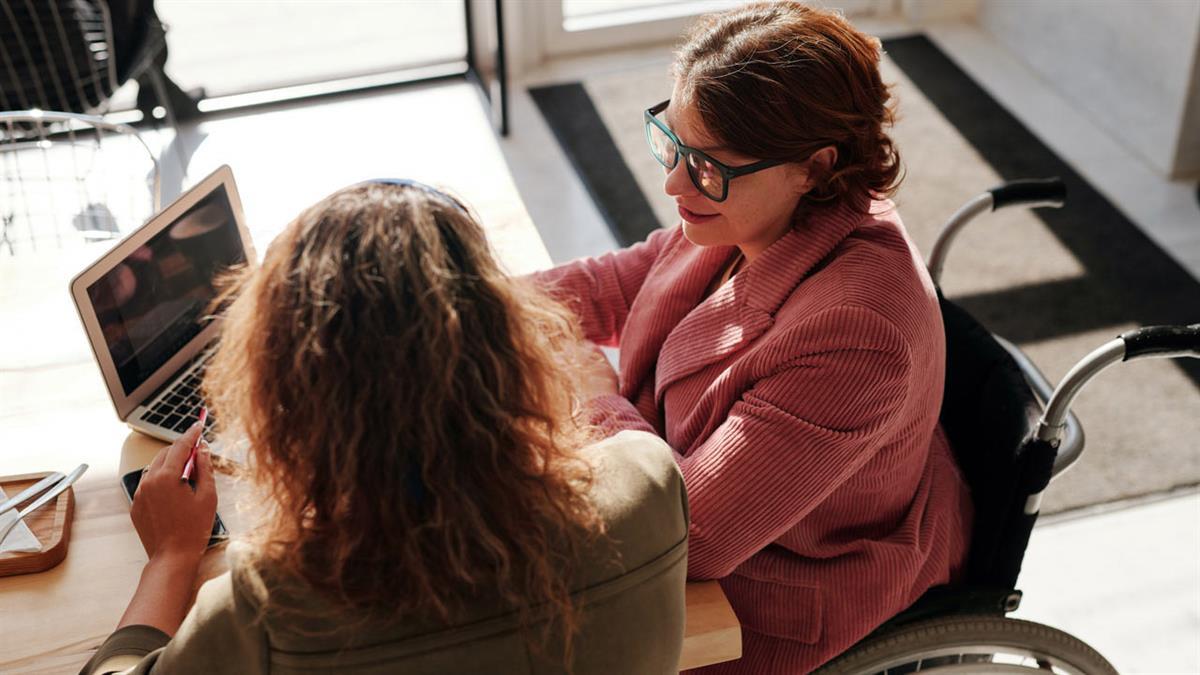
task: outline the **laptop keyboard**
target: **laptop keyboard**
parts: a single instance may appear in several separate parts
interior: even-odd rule
[[[168,389],[161,393],[157,398],[139,418],[143,421],[181,433],[191,427],[198,419],[200,409],[204,404],[200,394],[200,383],[206,367],[207,354],[186,375],[178,380]],[[214,422],[214,417],[210,410],[203,435],[206,441],[213,442],[212,430]]]

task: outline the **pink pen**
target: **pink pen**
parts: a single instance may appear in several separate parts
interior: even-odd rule
[[[200,425],[201,431],[197,437],[191,449],[181,477],[181,481],[186,481],[190,480],[194,469],[197,452],[203,437],[203,432],[207,417],[207,407],[201,407],[200,411],[198,424]]]

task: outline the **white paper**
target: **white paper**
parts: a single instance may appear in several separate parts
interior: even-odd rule
[[[42,545],[23,520],[12,530],[0,544],[0,553],[19,552],[38,552],[42,550]],[[17,518],[19,509],[12,509],[0,515],[0,531],[6,528],[9,523]],[[0,489],[0,503],[6,501],[7,497],[2,489]],[[42,508],[52,507],[47,505]]]

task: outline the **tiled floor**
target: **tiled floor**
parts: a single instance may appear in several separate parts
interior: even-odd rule
[[[1044,623],[1069,632],[1099,650],[1121,673],[1200,674],[1200,494],[1195,490],[1148,500],[1137,504],[1047,519],[1034,530],[1019,584],[1026,596],[1014,617]]]

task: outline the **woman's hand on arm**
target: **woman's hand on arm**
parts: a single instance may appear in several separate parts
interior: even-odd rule
[[[193,474],[194,487],[180,478],[190,451],[202,429],[197,423],[170,446],[159,452],[142,477],[131,508],[131,518],[149,558],[136,591],[117,628],[136,624],[153,626],[172,636],[188,611],[201,557],[205,551],[213,523],[217,500],[211,462],[206,446],[198,450],[196,469]]]
[[[631,402],[620,394],[618,374],[600,348],[588,342],[583,342],[579,346],[571,367],[577,378],[579,399],[583,406],[581,414],[586,422],[601,429],[606,437],[626,430],[638,430],[656,434],[654,429],[638,412]]]

